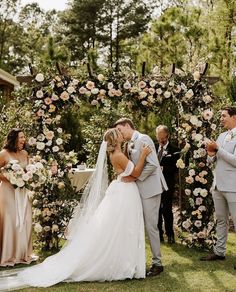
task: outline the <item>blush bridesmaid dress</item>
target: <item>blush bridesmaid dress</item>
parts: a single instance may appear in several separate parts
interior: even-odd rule
[[[32,214],[31,205],[29,200],[25,189],[15,189],[9,182],[5,181],[0,181],[0,267],[9,266],[13,266],[20,263],[29,264],[32,260],[32,218]],[[21,167],[26,167],[28,161],[20,161]],[[8,160],[15,160],[9,155]]]

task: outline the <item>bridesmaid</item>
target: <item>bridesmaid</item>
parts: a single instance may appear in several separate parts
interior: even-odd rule
[[[15,264],[22,263],[29,264],[32,260],[32,216],[31,205],[24,189],[19,190],[18,188],[17,192],[7,179],[0,172],[0,266],[14,266]],[[2,151],[0,151],[0,168],[5,166],[10,160],[18,160],[21,166],[25,168],[28,163],[28,153],[24,150],[26,141],[24,133],[21,129],[14,128],[9,132],[4,146]]]

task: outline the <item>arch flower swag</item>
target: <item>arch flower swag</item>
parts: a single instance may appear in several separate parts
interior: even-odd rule
[[[189,246],[195,246],[203,248],[210,248],[214,242],[214,234],[213,205],[211,196],[209,192],[212,179],[211,172],[206,163],[206,152],[204,148],[204,142],[217,127],[213,122],[213,114],[212,107],[213,99],[210,87],[198,72],[183,74],[174,74],[170,77],[158,76],[154,74],[144,77],[138,77],[130,75],[108,76],[100,75],[84,80],[74,78],[70,76],[60,75],[52,76],[40,73],[35,76],[31,86],[31,95],[26,98],[32,109],[29,114],[32,118],[32,136],[28,141],[36,160],[47,160],[48,176],[46,182],[43,187],[32,193],[34,227],[37,237],[37,242],[48,249],[58,248],[58,242],[65,229],[75,204],[75,192],[70,185],[68,175],[72,165],[76,163],[76,154],[72,151],[66,154],[63,147],[69,138],[60,126],[61,112],[69,105],[85,103],[92,107],[102,108],[109,101],[113,107],[122,102],[131,111],[149,112],[151,111],[158,112],[164,115],[161,111],[163,103],[167,100],[171,100],[173,106],[176,110],[176,114],[173,118],[173,122],[182,152],[181,158],[177,163],[180,170],[183,183],[181,185],[183,200],[183,205],[178,226],[182,241]]]

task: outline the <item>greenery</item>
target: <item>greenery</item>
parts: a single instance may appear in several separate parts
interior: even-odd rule
[[[153,291],[170,292],[174,291],[185,292],[191,291],[196,292],[212,291],[211,292],[235,291],[236,283],[236,272],[233,268],[233,264],[236,263],[236,257],[235,253],[236,247],[235,238],[235,234],[230,233],[227,245],[226,261],[210,262],[205,262],[199,261],[199,258],[206,254],[203,252],[194,248],[189,249],[178,243],[173,245],[162,244],[161,247],[164,268],[164,272],[159,276],[142,280],[131,280],[100,283],[96,282],[90,283],[61,283],[47,289],[48,292],[59,291],[57,292],[72,291],[122,291]],[[151,262],[151,256],[150,247],[147,240],[147,245],[146,249],[147,253],[147,267],[149,267]],[[43,289],[35,288],[28,288],[20,291],[25,292],[43,291]],[[23,264],[16,267],[23,267]],[[1,268],[0,272],[5,269]]]

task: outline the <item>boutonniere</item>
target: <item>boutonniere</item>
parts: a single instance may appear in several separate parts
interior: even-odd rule
[[[227,133],[227,134],[225,138],[225,141],[228,142],[232,140],[236,135],[236,133],[231,132]]]
[[[164,156],[167,156],[168,152],[169,151],[164,150],[162,154],[162,158]]]

